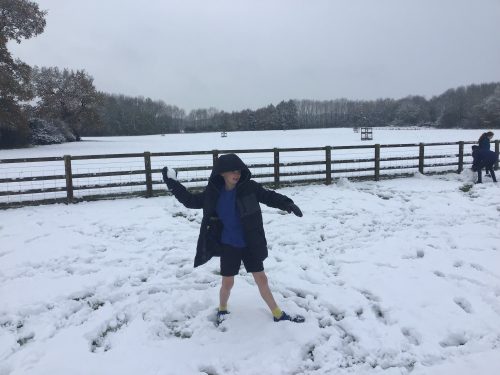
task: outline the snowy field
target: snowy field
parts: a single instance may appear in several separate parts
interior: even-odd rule
[[[144,151],[163,152],[256,149],[338,146],[385,144],[408,144],[467,141],[476,141],[483,130],[447,130],[429,129],[407,130],[374,129],[374,141],[360,141],[360,135],[349,128],[337,129],[314,129],[289,131],[239,132],[229,133],[227,138],[222,138],[219,133],[181,134],[127,137],[85,138],[83,142],[44,146],[12,150],[0,150],[0,159],[35,157],[60,157],[64,155],[127,154],[134,153],[138,156],[125,158],[72,160],[72,173],[84,177],[74,178],[75,198],[83,198],[97,194],[129,194],[145,191],[145,174],[136,172],[144,169]],[[63,159],[49,162],[25,163],[0,163],[0,179],[13,179],[15,182],[0,182],[0,203],[12,204],[28,200],[59,199],[66,197],[66,193],[60,190],[66,187],[64,164]],[[284,182],[304,178],[303,173],[316,172],[306,178],[325,179],[325,165],[317,162],[325,162],[325,150],[280,153],[281,172],[290,176],[280,179]],[[152,168],[159,172],[164,165],[184,170],[178,177],[184,181],[191,181],[189,186],[198,186],[208,179],[210,171],[202,168],[212,164],[212,154],[200,155],[168,156],[152,156],[151,161]],[[340,160],[369,160],[374,158],[374,148],[334,150],[331,155],[334,166],[334,178],[351,178],[373,175],[373,162],[336,163]],[[381,174],[413,173],[418,171],[418,160],[392,161],[399,157],[419,157],[418,146],[400,148],[382,148],[380,155],[382,161],[381,168],[390,168]],[[247,164],[270,165],[270,167],[251,168],[254,175],[274,175],[273,165],[274,157],[272,152],[240,154]],[[425,155],[445,155],[448,157],[429,159],[428,163],[457,163],[458,145],[426,146]],[[10,191],[35,191],[42,188],[46,192],[17,195],[1,194]],[[316,162],[319,164],[304,166],[292,166],[287,164],[298,162]],[[160,172],[152,174],[153,181],[162,185]],[[51,178],[35,181],[31,178],[41,176],[61,176],[57,179]],[[96,187],[115,183],[115,187],[101,189]],[[453,165],[431,171],[457,169]],[[259,182],[271,182],[273,177],[264,178]],[[470,154],[470,145],[466,145],[464,151]],[[465,163],[470,163],[472,158],[465,156]],[[119,186],[127,183],[136,184],[131,186]],[[399,170],[395,167],[405,167]]]
[[[196,270],[192,266],[201,212],[186,209],[170,197],[59,205],[0,211],[0,375],[37,374],[201,374],[424,374],[497,374],[500,367],[500,203],[499,186],[486,179],[486,184],[469,187],[473,177],[467,169],[463,174],[374,182],[352,183],[343,177],[333,185],[281,189],[298,203],[305,213],[303,219],[264,207],[264,218],[271,255],[265,264],[276,299],[286,312],[306,315],[306,324],[274,323],[249,275],[240,272],[230,302],[231,318],[217,329],[213,323],[220,279],[217,259]],[[0,159],[114,153],[167,152],[196,150],[323,146],[474,141],[484,130],[374,130],[374,141],[362,142],[352,129],[321,129],[292,131],[235,132],[222,139],[219,133],[182,134],[159,136],[84,138],[84,142],[0,151]],[[36,166],[26,172],[18,165],[2,165],[6,177],[41,173]],[[131,165],[118,164],[118,168],[141,168],[143,160],[127,161]],[[155,168],[186,161],[159,159]],[[89,165],[74,163],[74,173],[84,172]],[[59,173],[60,163],[46,173]],[[96,165],[104,171],[117,166]],[[245,162],[259,162],[244,154]],[[353,151],[346,151],[340,158],[350,157]]]
[[[238,149],[301,147],[314,147],[350,145],[388,144],[403,143],[476,141],[485,130],[455,129],[433,129],[403,130],[373,129],[373,141],[360,141],[360,133],[354,133],[352,128],[337,128],[335,129],[311,129],[287,131],[229,132],[226,138],[221,137],[220,133],[168,134],[162,136],[157,135],[126,137],[86,137],[83,142],[56,145],[38,146],[30,148],[7,150],[0,150],[0,159],[35,157],[53,157],[67,155],[83,155],[125,153],[140,153],[145,151],[156,152],[171,152],[182,151]]]
[[[0,212],[0,375],[98,375],[109,374],[132,375],[243,375],[334,374],[497,375],[500,368],[500,187],[487,178],[483,185],[468,186],[471,176],[466,171],[462,174],[355,183],[342,179],[332,186],[314,186],[280,189],[304,210],[303,219],[262,206],[270,256],[265,263],[274,297],[286,312],[304,314],[306,324],[274,323],[250,276],[241,270],[229,301],[230,317],[217,329],[213,323],[220,281],[217,258],[197,269],[192,268],[201,211],[185,209],[171,196],[13,209]],[[468,135],[436,137],[424,141],[449,141],[477,139],[477,133]],[[68,152],[61,149],[72,145],[48,146],[51,155]],[[418,130],[411,141],[421,141]],[[264,136],[262,147],[272,146]]]

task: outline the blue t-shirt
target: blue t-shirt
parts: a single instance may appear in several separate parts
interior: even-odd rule
[[[219,197],[216,208],[217,214],[223,224],[223,229],[221,239],[221,243],[240,248],[246,247],[241,220],[236,206],[236,188],[228,191],[222,188]]]

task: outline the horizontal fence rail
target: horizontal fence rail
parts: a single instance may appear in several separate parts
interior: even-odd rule
[[[336,179],[373,180],[409,176],[416,173],[427,174],[452,172],[461,173],[467,165],[473,164],[469,145],[477,143],[472,141],[463,141],[448,143],[384,144],[349,146],[331,146],[319,147],[196,151],[176,152],[87,155],[14,159],[0,159],[0,209],[33,204],[72,203],[87,200],[109,199],[130,196],[142,196],[149,197],[167,194],[161,175],[162,167],[168,166],[177,170],[179,180],[191,189],[201,188],[206,184],[214,163],[220,154],[237,153],[248,166],[257,181],[275,188],[295,184],[318,183],[332,184]],[[495,152],[499,155],[499,141],[495,140]]]

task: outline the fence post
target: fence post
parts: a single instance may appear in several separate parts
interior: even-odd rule
[[[421,143],[419,145],[419,172],[422,174],[424,174],[424,154],[425,156],[424,149],[424,145],[425,144]]]
[[[464,153],[464,143],[465,142],[461,141],[459,143],[459,148],[458,165],[458,169],[457,173],[459,173],[459,174],[463,171]]]
[[[496,140],[495,143],[495,151],[497,156],[497,160],[495,164],[495,170],[498,170],[499,166],[499,161],[500,147],[500,140]]]
[[[380,144],[375,144],[375,153],[374,157],[375,169],[375,181],[379,181],[380,177]]]
[[[67,196],[67,203],[72,203],[74,198],[73,190],[72,171],[71,156],[69,155],[64,155],[65,173],[66,186]]]
[[[213,161],[213,165],[214,167],[216,163],[218,159],[219,150],[218,152],[218,150],[214,150],[212,151]]]
[[[278,148],[274,148],[274,184],[275,188],[279,188],[280,182],[280,177],[279,154],[279,150]]]
[[[152,197],[153,195],[152,177],[151,166],[151,153],[149,152],[144,152],[145,175],[146,177],[146,197]]]
[[[331,146],[326,146],[325,149],[326,169],[326,185],[330,185],[332,183],[331,168]]]

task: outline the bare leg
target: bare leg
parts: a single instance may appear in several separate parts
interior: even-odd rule
[[[234,276],[222,276],[222,282],[220,290],[220,306],[227,306],[227,305],[231,290],[234,284]]]
[[[271,311],[272,311],[278,307],[270,290],[267,277],[264,271],[256,272],[252,273],[252,274],[257,285],[260,293],[262,297],[268,306]]]

